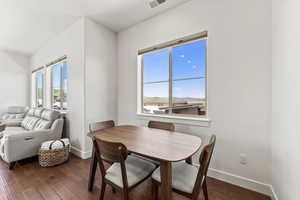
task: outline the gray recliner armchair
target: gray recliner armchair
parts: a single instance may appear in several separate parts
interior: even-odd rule
[[[17,106],[11,106],[10,108],[9,106],[7,112],[2,115],[1,120],[2,122],[6,124],[6,126],[20,126],[25,116],[28,109],[27,107]]]
[[[39,149],[41,144],[46,141],[51,140],[59,139],[62,137],[62,133],[64,121],[60,113],[60,112],[52,110],[40,108],[35,109],[31,108],[27,113],[25,117],[19,126],[11,126],[7,127],[3,134],[3,136],[0,140],[0,155],[4,161],[10,164],[10,169],[13,168],[16,161],[31,157],[37,155]]]

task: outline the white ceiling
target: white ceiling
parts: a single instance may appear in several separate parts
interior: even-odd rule
[[[0,0],[0,25],[1,29],[0,34],[0,49],[17,52],[30,55],[37,51],[39,48],[56,35],[64,30],[68,26],[75,22],[79,17],[84,16],[88,17],[104,25],[117,32],[142,21],[179,4],[186,2],[187,0],[170,0],[153,9],[152,10],[148,4],[149,0]]]

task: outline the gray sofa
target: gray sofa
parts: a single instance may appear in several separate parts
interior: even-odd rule
[[[28,109],[27,107],[15,106],[10,106],[12,107],[8,107],[8,109],[7,113],[3,114],[1,118],[1,121],[7,125],[5,126],[20,126],[25,116]]]
[[[33,108],[27,112],[25,117],[21,123],[15,126],[8,126],[4,132],[3,131],[3,136],[0,140],[0,154],[2,159],[6,162],[10,164],[10,170],[13,166],[16,161],[31,157],[37,155],[40,145],[44,142],[50,140],[60,139],[62,137],[62,133],[64,121],[61,116],[60,112],[52,110],[40,108],[35,109]]]

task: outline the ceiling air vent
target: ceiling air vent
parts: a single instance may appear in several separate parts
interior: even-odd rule
[[[154,8],[167,1],[165,0],[151,0],[149,3],[150,7],[153,8]]]

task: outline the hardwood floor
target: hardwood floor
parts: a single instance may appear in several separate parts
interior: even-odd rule
[[[15,169],[10,171],[7,166],[3,161],[0,161],[0,200],[41,200],[45,199],[50,200],[94,200],[98,198],[100,181],[99,171],[97,171],[96,184],[93,192],[88,192],[87,188],[89,168],[89,160],[82,160],[72,155],[69,162],[60,166],[52,168],[43,168],[39,166],[36,159],[31,159],[16,165]],[[208,190],[210,200],[270,200],[269,197],[235,186],[210,178],[208,180]],[[151,181],[148,180],[132,191],[130,195],[130,200],[151,200]],[[119,193],[113,194],[111,188],[107,186],[107,191],[105,197],[106,200],[121,200]],[[185,197],[173,193],[173,200],[186,200]],[[203,200],[201,195],[198,200]]]

